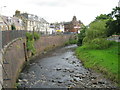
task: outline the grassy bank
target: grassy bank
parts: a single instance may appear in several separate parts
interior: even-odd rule
[[[120,56],[120,51],[119,53],[118,48],[118,47],[120,44],[115,42],[113,43],[112,43],[111,47],[107,49],[99,50],[87,49],[83,46],[79,47],[76,49],[76,53],[77,57],[81,60],[86,68],[91,68],[99,72],[101,72],[107,77],[114,81],[118,81],[118,56],[119,56]],[[118,55],[118,52],[119,54],[119,55]]]

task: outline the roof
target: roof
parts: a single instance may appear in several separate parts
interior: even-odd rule
[[[16,17],[11,17],[5,16],[1,16],[1,17],[3,21],[3,25],[10,25],[15,24],[17,26],[22,26],[22,20]]]

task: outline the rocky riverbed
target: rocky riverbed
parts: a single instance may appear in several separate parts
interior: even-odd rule
[[[72,46],[68,46],[51,51],[46,54],[41,55],[43,56],[37,57],[35,61],[30,63],[21,73],[18,80],[18,87],[21,88],[57,88],[116,88],[116,84],[107,79],[103,78],[102,74],[99,74],[87,69],[85,69],[80,60],[78,60],[74,54],[74,49],[78,46],[74,45],[70,45]]]

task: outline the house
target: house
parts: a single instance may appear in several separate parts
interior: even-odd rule
[[[2,31],[7,30],[14,30],[12,29],[19,30],[23,30],[24,29],[22,25],[22,20],[16,17],[2,16],[1,14],[0,21],[0,27]],[[13,29],[13,27],[14,27],[14,28]]]
[[[64,24],[62,23],[51,23],[50,26],[50,30],[51,34],[56,34],[57,33],[64,32]]]
[[[1,15],[0,18],[0,30],[3,31],[8,30],[8,28],[3,19]]]
[[[82,24],[83,23],[79,20],[78,22],[76,16],[73,16],[73,17],[72,21],[68,22],[64,22],[64,28],[65,32],[73,32],[78,33],[78,31],[80,28]]]
[[[51,23],[49,27],[50,34],[55,34],[56,33],[55,28],[55,24],[53,23]]]
[[[44,18],[40,18],[39,22],[40,20],[40,30],[41,34],[50,34],[50,31],[49,24]]]
[[[46,20],[42,18],[37,16],[37,15],[25,13],[20,13],[20,11],[16,10],[14,17],[18,17],[18,18],[22,19],[25,30],[31,31],[35,30],[33,31],[38,31],[42,33],[40,34],[48,34],[49,32],[49,24]]]

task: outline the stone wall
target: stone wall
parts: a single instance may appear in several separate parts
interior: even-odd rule
[[[19,73],[21,70],[26,61],[25,60],[25,56],[23,43],[25,43],[25,39],[19,39],[17,40],[11,44],[5,49],[4,48],[3,61],[3,80],[4,78],[3,82],[4,88],[11,88],[15,87],[15,83],[17,78],[18,78]],[[44,36],[40,37],[40,39],[39,40],[35,42],[35,46],[37,53],[38,56],[39,54],[44,52],[44,51],[52,49],[56,47],[61,46],[73,36],[70,35],[58,35],[54,36]]]

